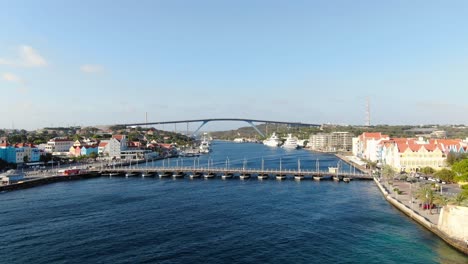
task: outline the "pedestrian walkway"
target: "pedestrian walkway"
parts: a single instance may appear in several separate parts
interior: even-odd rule
[[[392,197],[412,210],[425,218],[433,224],[436,225],[438,224],[440,209],[436,208],[429,210],[425,210],[418,205],[423,203],[423,201],[419,200],[415,197],[419,188],[418,184],[411,183],[404,181],[395,181],[392,185],[388,185],[387,181],[383,184],[388,191],[391,196]],[[402,193],[398,195],[394,190],[393,192],[394,188],[398,188]]]

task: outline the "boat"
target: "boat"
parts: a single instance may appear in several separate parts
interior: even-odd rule
[[[349,183],[351,179],[352,178],[346,177],[344,177],[343,180],[344,182]]]
[[[201,172],[195,172],[195,173],[190,175],[190,177],[189,175],[190,179],[199,178],[203,175],[202,174]]]
[[[108,173],[104,173],[101,175],[106,176],[113,177],[114,176],[118,176],[121,174],[117,172],[110,172]]]
[[[277,133],[273,133],[271,137],[263,141],[263,144],[267,146],[273,147],[277,147],[281,145],[281,141],[277,135],[275,134]]]
[[[124,175],[127,177],[132,177],[137,175],[137,173],[133,172],[128,172]]]
[[[286,179],[286,175],[282,174],[278,174],[277,176],[276,174],[276,180],[285,180]]]
[[[288,134],[288,136],[286,140],[282,146],[283,148],[288,149],[298,149],[299,147],[297,141],[297,139],[292,137],[292,134]]]
[[[242,174],[238,177],[242,180],[249,179],[251,176],[252,175],[248,173],[244,173]]]
[[[268,179],[269,175],[265,173],[262,173],[258,174],[257,178],[260,180],[267,179]]]
[[[323,177],[317,176],[313,176],[313,180],[318,181],[320,181],[322,178]]]
[[[160,173],[159,176],[161,178],[165,178],[172,177],[173,173],[171,172],[163,172],[165,173]]]
[[[173,178],[184,178],[185,174],[184,172],[178,172],[174,174],[173,173]]]
[[[211,152],[211,144],[209,140],[207,139],[206,134],[205,134],[200,144],[199,148],[199,152],[203,154],[206,154]]]
[[[216,177],[216,174],[211,172],[209,173],[204,175],[204,178],[207,179],[211,179]]]
[[[339,176],[334,176],[332,177],[333,181],[339,182],[340,180]]]
[[[294,179],[296,180],[300,180],[304,179],[304,175],[294,175]]]
[[[227,173],[223,175],[222,176],[223,181],[225,179],[231,179],[233,177],[233,173]]]
[[[157,173],[151,172],[143,172],[142,175],[142,177],[154,177],[156,174]]]

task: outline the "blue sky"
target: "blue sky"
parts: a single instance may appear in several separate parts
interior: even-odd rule
[[[143,121],[147,111],[149,119],[157,121],[222,117],[234,117],[317,123],[365,124],[365,98],[370,97],[372,124],[466,124],[468,108],[468,1],[254,1],[187,0],[147,1],[0,1],[0,91],[2,95],[0,127],[29,129],[47,126],[80,125],[100,125]],[[208,126],[213,129],[231,128],[233,124],[221,123]]]

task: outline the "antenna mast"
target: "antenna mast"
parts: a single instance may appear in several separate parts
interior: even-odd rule
[[[367,97],[366,104],[366,126],[368,126],[369,127],[371,123],[370,110],[370,101],[369,97]]]

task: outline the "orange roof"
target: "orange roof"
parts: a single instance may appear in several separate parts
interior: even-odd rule
[[[120,141],[127,136],[123,135],[113,135],[112,137],[118,140],[119,141]]]
[[[101,142],[100,144],[99,142],[99,147],[104,147],[109,143],[107,142]]]
[[[383,135],[379,132],[365,132],[361,135],[365,138],[369,138],[378,139],[388,137],[387,135]]]

